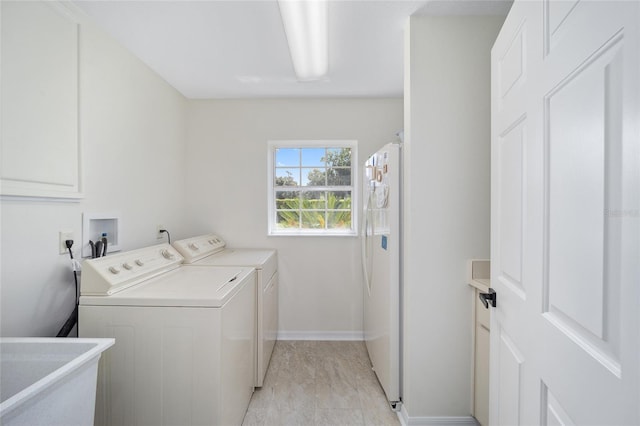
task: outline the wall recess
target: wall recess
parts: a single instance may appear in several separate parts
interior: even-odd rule
[[[82,253],[82,257],[92,257],[92,249],[89,240],[95,243],[101,240],[103,234],[106,234],[107,242],[107,249],[106,253],[111,253],[120,250],[121,241],[119,236],[120,222],[120,213],[83,213]]]

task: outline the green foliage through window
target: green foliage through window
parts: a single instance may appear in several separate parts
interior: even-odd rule
[[[306,199],[296,198],[277,199],[277,223],[279,227],[286,228],[327,229],[344,228],[349,229],[351,225],[351,196],[339,198],[335,193],[328,193],[325,198]]]

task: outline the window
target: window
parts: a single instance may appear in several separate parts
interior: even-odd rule
[[[357,235],[356,197],[357,175],[356,141],[296,141],[269,141],[268,179],[269,185],[269,235]]]

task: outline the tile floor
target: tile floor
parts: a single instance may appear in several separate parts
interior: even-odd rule
[[[390,409],[385,396],[371,368],[364,342],[322,341],[277,341],[263,387],[255,391],[244,419],[243,426],[313,425],[317,426],[370,425],[400,425],[396,413]]]

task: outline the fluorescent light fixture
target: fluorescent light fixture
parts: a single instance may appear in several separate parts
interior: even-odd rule
[[[319,80],[328,73],[328,6],[326,0],[278,0],[281,15],[294,68],[299,81],[310,81]]]

